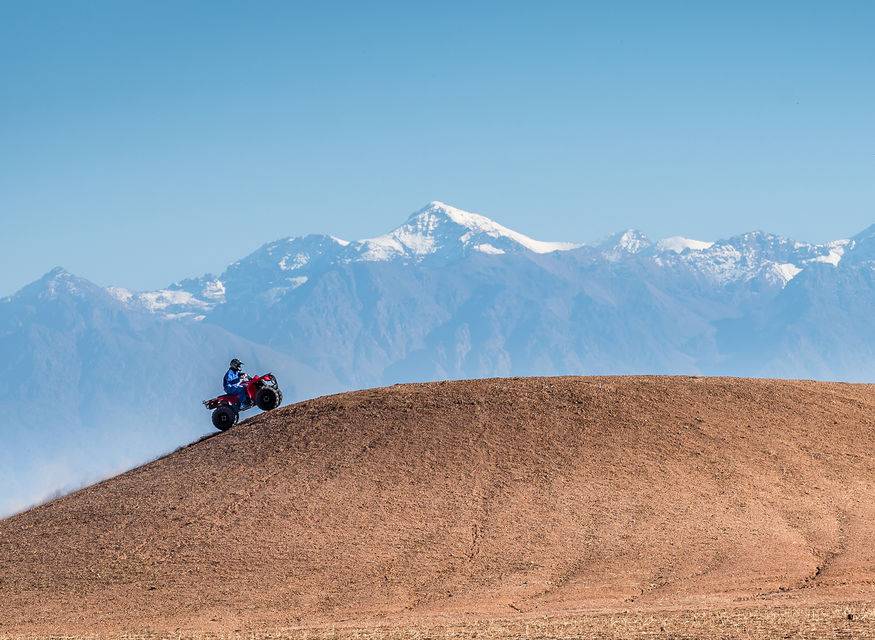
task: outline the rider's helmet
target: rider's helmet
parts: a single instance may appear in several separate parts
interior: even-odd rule
[[[230,368],[235,371],[238,372],[242,369],[243,365],[243,364],[239,359],[235,358],[231,360],[230,364]]]

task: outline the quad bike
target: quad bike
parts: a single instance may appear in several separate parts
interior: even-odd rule
[[[203,401],[204,406],[212,412],[212,424],[221,431],[225,431],[238,422],[240,412],[254,406],[264,411],[269,411],[278,407],[282,402],[283,396],[276,379],[272,372],[261,376],[246,377],[244,384],[248,398],[248,402],[241,406],[239,397],[235,394],[227,394]]]

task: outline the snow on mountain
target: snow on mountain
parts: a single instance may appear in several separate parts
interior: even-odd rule
[[[800,273],[802,272],[802,268],[790,263],[773,264],[772,267],[777,275],[782,279],[784,284],[788,283]]]
[[[484,216],[459,209],[438,201],[433,201],[423,209],[413,214],[404,224],[385,235],[352,243],[361,259],[368,261],[384,261],[403,256],[414,258],[420,258],[443,251],[456,251],[469,248],[491,255],[498,255],[521,248],[539,254],[575,249],[580,245],[564,242],[548,242],[536,240],[506,227]]]
[[[43,302],[64,297],[77,298],[86,298],[92,295],[105,296],[107,295],[104,289],[84,279],[72,274],[61,267],[55,267],[42,277],[5,299],[11,301],[24,301]]]
[[[828,251],[825,255],[819,255],[807,261],[830,264],[837,267],[843,257],[846,250],[853,247],[853,241],[848,239],[830,242],[824,245]]]
[[[326,261],[334,261],[344,254],[349,242],[333,236],[320,234],[310,234],[305,236],[289,237],[268,243],[230,267],[229,271],[241,268],[254,268],[261,272],[274,271],[286,272],[285,276],[278,274],[279,278],[289,278],[296,277],[290,272],[298,272]]]
[[[201,290],[202,297],[216,303],[220,303],[224,301],[225,297],[225,290],[224,283],[217,279],[212,279],[206,282]]]
[[[206,311],[211,308],[210,303],[200,300],[189,292],[178,290],[162,290],[137,294],[133,298],[151,312],[166,311],[170,314],[169,309],[181,307],[187,310],[193,308]]]
[[[117,300],[132,308],[146,311],[170,319],[190,319],[198,321],[204,319],[206,313],[225,301],[225,293],[224,282],[209,274],[200,278],[187,279],[173,284],[166,288],[153,291],[135,292],[119,287],[109,287],[105,290]]]
[[[405,223],[385,235],[351,242],[329,235],[314,234],[300,237],[290,237],[267,243],[251,254],[234,263],[218,278],[210,276],[186,282],[191,286],[170,286],[169,290],[182,289],[192,294],[192,299],[167,295],[165,290],[148,295],[143,304],[159,311],[164,303],[188,304],[188,308],[176,306],[171,312],[198,314],[214,304],[225,300],[228,295],[239,297],[262,295],[272,302],[307,283],[311,276],[334,266],[363,262],[420,261],[433,255],[448,259],[459,258],[471,252],[493,256],[523,252],[541,254],[574,249],[580,245],[572,243],[539,241],[507,228],[481,215],[472,213],[435,201],[411,215]]]
[[[875,223],[863,231],[851,238],[843,248],[843,252],[841,258],[841,265],[866,263],[875,264]]]
[[[669,251],[680,254],[687,250],[694,251],[701,251],[712,247],[715,243],[686,238],[681,236],[672,236],[658,241],[656,245],[657,250],[663,252]]]
[[[230,296],[236,299],[251,298],[264,295],[266,300],[276,300],[284,293],[298,288],[307,282],[309,274],[321,271],[333,265],[342,263],[349,252],[350,243],[329,235],[312,234],[304,236],[284,238],[264,245],[249,255],[234,263],[218,278],[223,284],[226,298]]]
[[[487,243],[478,244],[473,246],[474,250],[490,255],[501,255],[505,253],[505,251]]]
[[[108,292],[123,303],[167,318],[202,319],[232,296],[235,300],[259,299],[270,306],[314,281],[314,277],[334,267],[359,263],[418,263],[438,256],[443,262],[478,254],[498,258],[507,254],[545,254],[571,251],[584,246],[570,242],[548,242],[536,240],[502,225],[482,215],[462,210],[439,201],[433,201],[410,216],[405,223],[386,234],[365,240],[349,241],[328,235],[315,234],[272,241],[231,265],[218,277],[211,275],[185,280],[156,291],[132,292],[116,287]],[[866,233],[853,240],[842,240],[820,245],[796,242],[777,235],[756,231],[712,243],[674,235],[654,243],[641,231],[629,228],[610,237],[589,250],[594,259],[614,263],[637,259],[646,260],[663,269],[681,269],[720,287],[755,281],[769,287],[784,287],[810,264],[821,263],[837,266],[846,254]]]
[[[710,246],[677,252],[675,260],[719,286],[724,286],[758,280],[766,284],[783,287],[805,269],[806,265],[819,262],[837,265],[847,246],[847,241],[838,241],[820,245],[798,242],[777,235],[756,231],[711,243]]]
[[[133,299],[135,294],[126,288],[109,286],[105,289],[111,296],[115,298],[119,301],[126,304],[131,302]]]
[[[603,257],[610,261],[617,261],[629,256],[638,254],[652,247],[653,243],[650,240],[644,233],[634,229],[630,229],[613,235],[600,243],[597,247],[601,252]]]

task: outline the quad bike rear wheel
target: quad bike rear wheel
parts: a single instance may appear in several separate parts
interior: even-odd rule
[[[212,412],[212,423],[219,431],[225,431],[235,424],[236,424],[239,418],[239,413],[234,407],[227,405],[221,405]]]
[[[280,404],[282,398],[277,388],[267,386],[260,388],[256,395],[256,404],[262,411],[269,411],[277,408]]]

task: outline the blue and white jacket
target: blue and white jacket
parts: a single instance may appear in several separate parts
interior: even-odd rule
[[[241,370],[240,372],[230,369],[225,375],[223,381],[223,386],[226,392],[227,393],[231,393],[240,387],[241,379],[244,374]]]

